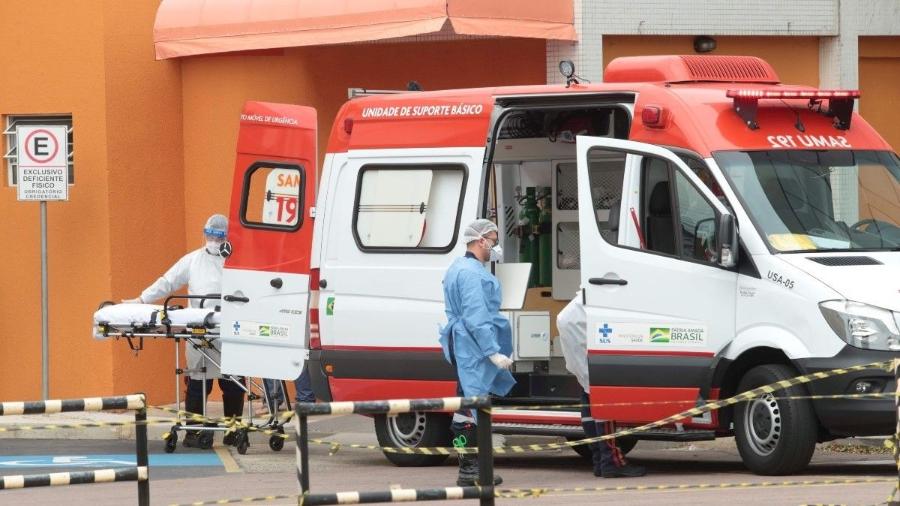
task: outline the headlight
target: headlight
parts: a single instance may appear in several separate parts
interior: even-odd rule
[[[825,319],[836,334],[843,340],[852,346],[865,349],[892,351],[900,351],[900,334],[897,320],[900,316],[888,310],[865,304],[852,301],[840,300],[824,301],[818,305]]]

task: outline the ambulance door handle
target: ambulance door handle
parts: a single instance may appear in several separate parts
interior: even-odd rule
[[[228,295],[224,295],[223,299],[228,302],[240,302],[247,303],[251,300],[247,297],[241,296]]]
[[[271,280],[270,279],[270,284],[273,288],[278,289],[282,288],[283,284],[283,280],[280,278],[275,278]]]
[[[595,285],[619,285],[623,286],[628,284],[627,280],[622,279],[604,278],[590,278],[588,283]]]

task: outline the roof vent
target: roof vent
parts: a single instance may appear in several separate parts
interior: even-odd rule
[[[849,266],[872,265],[880,265],[883,263],[876,259],[868,256],[819,256],[815,257],[806,257],[810,260],[827,266]]]
[[[776,84],[780,82],[773,68],[765,61],[756,57],[738,56],[687,55],[686,56],[649,56],[616,58],[608,65],[604,74],[604,82],[668,82],[672,83],[683,82],[738,82]]]

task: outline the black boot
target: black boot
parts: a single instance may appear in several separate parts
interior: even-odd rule
[[[229,384],[228,387],[223,387],[223,412],[227,424],[232,425],[231,429],[237,429],[236,425],[240,422],[240,418],[243,410],[244,400],[244,392],[235,386]],[[227,446],[234,446],[236,439],[236,430],[227,431],[223,439],[223,443]]]
[[[457,486],[474,486],[479,485],[478,481],[479,475],[478,454],[458,454],[459,464]],[[455,422],[451,425],[451,429],[454,439],[454,446],[473,448],[477,447],[477,429],[476,424]],[[494,486],[501,484],[502,480],[501,476],[494,474]]]
[[[189,388],[185,400],[185,411],[189,413],[186,417],[185,426],[199,425],[201,422],[193,418],[191,414],[201,415],[202,411],[202,383],[200,387],[196,392]],[[186,429],[184,439],[182,443],[185,447],[201,448],[200,431]]]
[[[592,452],[593,472],[595,476],[605,478],[628,477],[638,477],[646,475],[646,469],[641,466],[628,465],[613,439],[590,444]],[[591,437],[601,436],[607,433],[606,429],[601,423],[593,421],[589,423],[593,426],[593,434],[587,434]],[[586,434],[588,431],[588,422],[583,423]]]

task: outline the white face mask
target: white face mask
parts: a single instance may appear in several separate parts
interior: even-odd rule
[[[206,241],[206,251],[211,254],[215,256],[220,256],[220,247],[221,243],[217,241]]]
[[[503,251],[501,245],[496,245],[491,248],[490,252],[489,261],[492,262],[501,262],[503,259]]]

